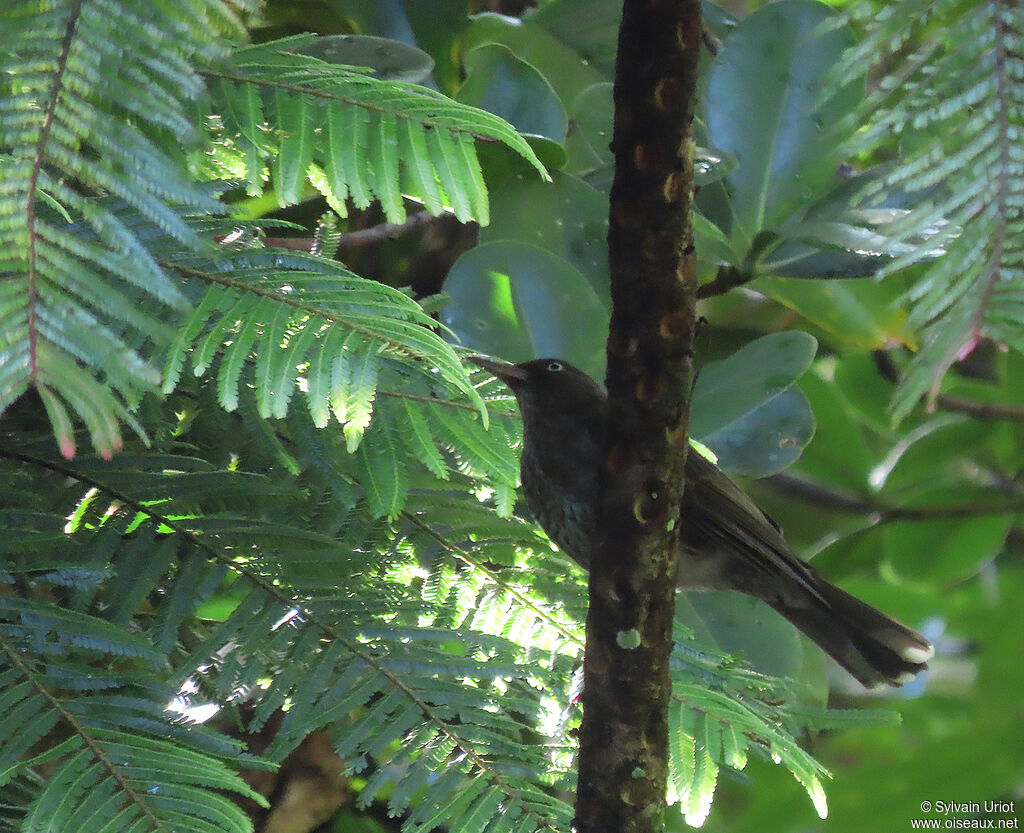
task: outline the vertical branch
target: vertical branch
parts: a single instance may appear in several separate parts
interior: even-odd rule
[[[602,475],[602,514],[591,566],[576,823],[580,833],[660,831],[667,784],[669,676],[678,535],[677,524],[687,446],[688,407],[692,376],[691,347],[695,322],[696,270],[691,221],[694,147],[691,132],[702,25],[699,0],[624,0],[615,83],[615,177],[611,193],[609,243],[613,308],[608,345],[608,386],[611,414],[606,463]]]

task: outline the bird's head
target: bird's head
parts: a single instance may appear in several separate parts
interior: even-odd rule
[[[603,414],[606,407],[606,397],[602,387],[583,371],[560,359],[542,358],[515,364],[474,356],[469,361],[488,370],[508,385],[515,395],[527,428],[534,419],[545,421],[556,419],[562,414],[575,415]]]

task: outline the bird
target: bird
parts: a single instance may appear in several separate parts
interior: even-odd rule
[[[764,601],[803,632],[866,688],[904,685],[925,669],[935,650],[927,638],[824,579],[817,570],[794,554],[776,522],[711,461],[691,448],[686,458],[684,491],[680,506],[679,589],[735,590]],[[563,552],[586,569],[597,528],[600,471],[604,460],[609,408],[605,390],[585,372],[558,358],[541,358],[514,364],[474,355],[468,359],[503,381],[515,396],[524,423],[520,478],[527,506],[547,535]]]

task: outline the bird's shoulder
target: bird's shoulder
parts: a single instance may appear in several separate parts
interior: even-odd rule
[[[787,574],[813,594],[818,595],[816,572],[792,552],[777,523],[715,465],[692,448],[687,455],[686,482],[681,510],[685,523],[690,523],[694,533],[746,560],[758,569]]]

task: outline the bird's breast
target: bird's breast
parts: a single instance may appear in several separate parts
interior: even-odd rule
[[[528,446],[524,449],[521,466],[521,476],[524,494],[529,508],[535,519],[561,550],[582,565],[587,566],[596,521],[597,471],[592,466],[588,472],[582,467],[550,465],[550,461],[539,458]]]

